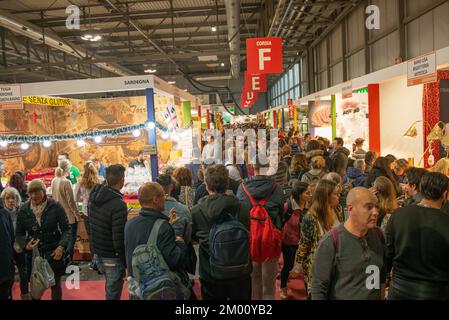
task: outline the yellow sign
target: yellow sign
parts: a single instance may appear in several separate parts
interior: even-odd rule
[[[26,103],[36,105],[44,105],[57,107],[62,106],[66,106],[71,104],[71,99],[67,98],[61,98],[43,97],[33,96],[29,96],[27,97],[23,97],[23,103]]]

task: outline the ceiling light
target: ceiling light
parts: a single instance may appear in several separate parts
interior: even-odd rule
[[[198,56],[198,60],[201,62],[214,61],[218,61],[218,56],[216,55],[211,55],[207,56]]]
[[[224,67],[225,65],[225,63],[221,63],[221,67]]]
[[[92,36],[94,35],[89,34],[85,34],[87,35],[81,36],[81,38],[82,40],[94,42],[98,41],[102,39],[102,36],[98,35]]]
[[[80,38],[84,40],[89,40],[93,38],[93,36],[89,34],[87,34],[83,36]]]
[[[26,150],[29,149],[29,144],[27,143],[22,143],[20,147],[21,147],[22,150]]]
[[[103,138],[100,136],[96,136],[95,138],[94,136],[94,141],[98,144],[102,142]]]
[[[49,148],[51,145],[51,141],[45,141],[44,140],[43,145],[45,148]]]
[[[7,141],[1,141],[0,143],[0,147],[4,148],[7,147],[8,143]]]
[[[145,69],[144,72],[147,73],[155,73],[158,71],[155,69]]]
[[[169,81],[168,83],[172,85],[176,83],[175,81]]]
[[[147,125],[148,129],[153,130],[155,127],[155,122],[150,121]]]
[[[77,140],[77,143],[78,147],[84,147],[86,144],[84,140]]]
[[[212,32],[216,32],[217,31],[217,27],[214,26],[211,28]]]
[[[133,131],[132,134],[135,138],[139,137],[141,135],[141,131],[137,129]]]

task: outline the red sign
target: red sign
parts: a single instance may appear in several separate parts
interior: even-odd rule
[[[244,90],[241,97],[242,105],[245,108],[251,108],[251,107],[255,102],[257,100],[258,96],[257,92],[252,91],[248,91]]]
[[[251,74],[247,72],[245,72],[245,83],[244,87],[247,91],[262,92],[266,92],[267,90],[267,79],[266,75],[262,74]]]
[[[247,69],[249,74],[278,74],[283,73],[283,61],[282,38],[278,37],[272,38],[251,38],[246,40],[247,60]]]

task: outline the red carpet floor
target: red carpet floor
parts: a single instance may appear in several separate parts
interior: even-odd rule
[[[104,281],[80,281],[80,290],[72,289],[73,290],[67,289],[63,282],[63,300],[105,300],[105,296]],[[291,279],[288,284],[289,290],[289,295],[291,300],[306,300],[303,280],[295,279]],[[20,299],[20,291],[18,282],[15,282],[13,289],[13,297],[16,301]],[[201,300],[200,282],[196,280],[194,289],[197,297]],[[125,284],[122,295],[122,300],[128,300],[128,293]],[[42,299],[45,300],[51,300],[50,290],[47,290]],[[279,293],[279,280],[277,280],[276,300],[280,300]]]

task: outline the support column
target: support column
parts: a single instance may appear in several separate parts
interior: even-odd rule
[[[381,155],[380,128],[380,91],[379,84],[369,84],[368,87],[368,93],[369,115],[369,135],[370,151],[375,151],[379,156]]]
[[[154,100],[154,93],[153,88],[146,89],[147,113],[148,122],[149,121],[156,123],[155,115]],[[155,154],[150,156],[151,175],[152,181],[156,181],[159,173],[157,150]],[[154,129],[148,129],[148,141],[149,145],[156,145],[156,151],[157,147],[156,126]]]

